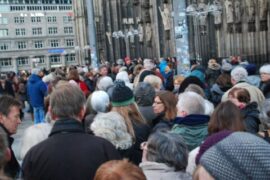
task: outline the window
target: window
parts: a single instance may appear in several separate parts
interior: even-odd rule
[[[66,46],[69,47],[73,47],[74,45],[74,39],[66,39]]]
[[[55,23],[57,21],[56,16],[50,16],[48,17],[47,18],[47,22],[50,23]]]
[[[64,16],[63,19],[64,24],[65,23],[72,22],[73,18],[72,20],[72,16]]]
[[[61,63],[60,56],[61,55],[53,55],[49,57],[50,63],[52,64],[56,64]]]
[[[45,64],[45,57],[43,56],[35,56],[34,58],[38,59],[38,63],[41,64]]]
[[[0,17],[0,24],[4,25],[8,24],[8,18],[4,17]]]
[[[25,28],[21,28],[19,29],[15,29],[15,32],[16,36],[25,36]]]
[[[10,43],[5,42],[1,42],[3,43],[0,43],[0,51],[5,51],[9,49]]]
[[[22,66],[29,65],[29,59],[26,57],[19,57],[18,59],[17,57],[17,62],[18,66]]]
[[[37,23],[41,22],[41,17],[31,17],[31,22],[33,23]]]
[[[17,45],[18,49],[26,49],[26,42],[24,41],[19,41],[21,42],[17,42],[17,44],[18,46]]]
[[[0,63],[1,67],[5,67],[12,66],[12,62],[11,58],[2,58],[4,59],[0,59]]]
[[[64,33],[67,34],[72,34],[73,32],[73,27],[64,27]]]
[[[57,34],[57,27],[49,27],[48,30],[49,34]]]
[[[33,28],[32,30],[32,34],[35,35],[42,35],[42,28]]]
[[[7,37],[8,35],[8,29],[0,29],[0,37]]]
[[[58,47],[59,45],[59,40],[50,40],[50,46],[53,47]]]
[[[69,54],[65,55],[65,61],[68,62],[75,62],[75,54]]]
[[[41,40],[36,40],[38,41],[34,41],[34,47],[38,49],[39,48],[43,48],[44,46],[44,42]]]
[[[16,24],[23,23],[24,23],[24,17],[14,17],[14,21]]]

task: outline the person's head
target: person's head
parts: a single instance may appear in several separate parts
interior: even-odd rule
[[[76,69],[71,69],[69,72],[68,76],[68,80],[70,80],[79,81],[80,77],[79,76],[78,70]]]
[[[247,70],[241,66],[238,66],[234,68],[231,72],[231,83],[234,85],[239,82],[243,81],[245,82],[247,80],[248,74]]]
[[[144,78],[143,82],[145,82],[151,84],[153,88],[154,86],[155,90],[155,91],[159,91],[161,89],[162,85],[162,80],[160,79],[161,78],[155,75],[148,75]]]
[[[205,103],[203,98],[198,94],[194,92],[183,92],[185,93],[181,93],[178,98],[177,109],[177,116],[180,117],[184,117],[188,115],[195,114],[201,114],[201,115],[205,114]]]
[[[185,90],[185,92],[194,92],[198,94],[204,98],[205,98],[205,94],[203,89],[199,86],[195,84],[190,84]]]
[[[143,69],[143,65],[139,64],[137,64],[134,68],[133,73],[134,75],[138,75],[141,71]]]
[[[134,91],[135,100],[138,105],[141,106],[152,106],[153,102],[154,102],[155,94],[155,90],[149,83],[141,82],[136,86],[136,87]]]
[[[21,123],[20,114],[21,103],[17,100],[14,98],[10,96],[5,95],[0,97],[0,122],[7,130],[11,135],[16,133],[18,125]]]
[[[41,77],[45,76],[44,75],[44,73],[42,69],[38,68],[33,68],[31,71],[31,73]]]
[[[124,117],[128,130],[128,131],[133,137],[134,138],[135,137],[132,122],[144,124],[146,122],[145,121],[139,110],[134,98],[133,92],[130,88],[126,86],[124,82],[116,79],[112,92],[111,102],[112,106],[112,110],[117,112]]]
[[[103,65],[99,67],[99,74],[102,76],[107,76],[108,74],[108,67],[105,65]]]
[[[232,86],[231,81],[231,77],[230,75],[226,73],[221,73],[223,74],[220,74],[216,80],[216,82],[220,87],[221,88],[228,88]]]
[[[91,95],[91,99],[90,101],[92,109],[97,112],[107,112],[109,109],[110,105],[110,101],[109,96],[106,92],[102,91],[94,91]]]
[[[248,91],[249,90],[247,90],[243,88],[234,88],[231,90],[230,91],[228,95],[229,100],[235,104],[238,108],[242,109],[246,107],[246,105],[250,103],[251,99],[250,95]]]
[[[103,138],[107,140],[112,143],[115,147],[116,149],[125,150],[131,147],[132,145],[132,138],[130,134],[128,133],[126,124],[124,119],[119,113],[111,111],[112,112],[104,113],[100,113],[96,115],[93,122],[90,127],[90,128],[95,135]]]
[[[202,179],[204,174],[213,179],[240,179],[259,179],[269,179],[270,165],[270,158],[269,154],[270,146],[266,141],[261,138],[249,133],[241,132],[234,132],[213,146],[204,153],[200,159],[199,163],[203,168],[204,172],[199,172],[196,179]]]
[[[49,109],[51,116],[53,120],[57,120],[61,118],[74,118],[80,121],[81,121],[84,116],[85,110],[85,104],[86,100],[84,95],[83,93],[78,86],[68,83],[62,83],[58,85],[57,85],[56,89],[51,93],[50,98],[50,104]]]
[[[266,99],[263,104],[262,107],[260,115],[260,119],[263,125],[264,125],[266,129],[270,129],[270,99]]]
[[[158,131],[153,134],[149,137],[147,142],[142,144],[141,147],[143,150],[143,161],[148,161],[160,163],[163,163],[171,167],[175,168],[175,171],[185,171],[188,161],[188,149],[183,139],[180,135],[174,133],[162,132]]]
[[[267,65],[263,65],[260,69],[259,71],[260,73],[261,81],[264,82],[269,82],[270,80],[270,64],[265,64]]]
[[[182,82],[184,81],[185,77],[183,76],[176,76],[174,79],[174,86],[176,90],[178,90]]]
[[[107,76],[103,76],[99,78],[97,82],[96,89],[97,87],[97,90],[107,91],[109,87],[113,85],[113,81],[111,77]]]
[[[144,59],[143,64],[144,68],[148,70],[153,70],[155,67],[154,61],[151,59]]]
[[[230,101],[226,101],[221,103],[216,107],[216,108],[211,116],[208,126],[208,134],[210,135],[217,132],[224,130],[239,131],[244,131],[244,126],[242,116],[240,110]]]
[[[9,148],[7,135],[5,131],[0,127],[0,170],[2,170],[7,162],[11,159],[11,153]]]
[[[34,146],[47,138],[52,128],[52,125],[48,123],[38,123],[40,124],[35,124],[27,128],[24,132],[21,143],[20,154],[20,159],[23,160],[27,152]]]
[[[169,91],[162,90],[162,91],[157,92],[153,103],[153,109],[155,114],[160,114],[164,113],[164,116],[166,120],[172,120],[176,117],[177,111],[176,105],[177,103],[177,99],[173,93]]]
[[[199,85],[203,90],[205,87],[205,86],[202,81],[198,78],[194,76],[188,76],[190,77],[186,77],[181,84],[178,91],[179,94],[185,91],[185,90],[190,84],[194,84]]]
[[[126,83],[130,83],[130,80],[127,72],[125,71],[120,71],[122,72],[118,72],[116,76],[117,81],[118,80],[122,80]]]
[[[146,178],[142,170],[137,166],[129,162],[127,162],[129,161],[125,159],[123,160],[112,160],[107,162],[103,164],[97,169],[96,174],[94,178],[94,180],[122,180],[120,179],[127,180],[146,180]]]

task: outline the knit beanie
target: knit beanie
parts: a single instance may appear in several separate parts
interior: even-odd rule
[[[200,147],[199,152],[196,157],[196,161],[195,159],[197,166],[200,160],[202,155],[210,148],[228,136],[232,133],[232,131],[224,130],[216,133],[215,133],[208,137]]]
[[[131,89],[125,85],[124,81],[120,80],[116,80],[112,91],[112,95],[111,100],[112,106],[116,107],[117,106],[126,106],[131,104],[135,102],[133,93]]]
[[[216,179],[238,179],[236,180],[257,179],[264,180],[269,179],[270,175],[270,144],[261,138],[249,133],[243,132],[235,132],[230,135],[206,151],[201,158],[200,163],[207,171],[211,175]]]

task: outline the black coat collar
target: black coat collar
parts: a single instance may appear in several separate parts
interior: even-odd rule
[[[60,119],[56,121],[52,129],[50,135],[49,133],[49,137],[55,135],[55,134],[64,133],[85,133],[82,124],[78,120],[70,118],[71,119],[66,118],[68,119]]]

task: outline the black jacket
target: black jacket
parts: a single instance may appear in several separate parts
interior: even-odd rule
[[[42,180],[40,179],[49,180],[63,180],[61,179],[70,180],[89,180],[93,179],[97,168],[102,164],[107,161],[115,159],[121,159],[119,154],[111,143],[104,139],[85,133],[83,128],[80,122],[74,119],[61,119],[56,122],[49,136],[50,137],[29,150],[24,159],[22,167],[24,180]]]
[[[17,174],[18,176],[20,170],[20,166],[16,158],[11,146],[12,146],[14,140],[11,136],[10,138],[10,134],[6,128],[1,124],[0,123],[0,128],[2,128],[6,133],[8,137],[9,148],[11,152],[11,159],[5,166],[4,171],[5,175],[6,175],[13,178],[17,177]]]
[[[258,105],[256,102],[251,102],[253,103],[248,104],[245,108],[241,110],[241,112],[244,117],[244,124],[247,132],[254,133],[252,134],[257,134],[259,130],[259,123],[260,125],[259,114]]]

